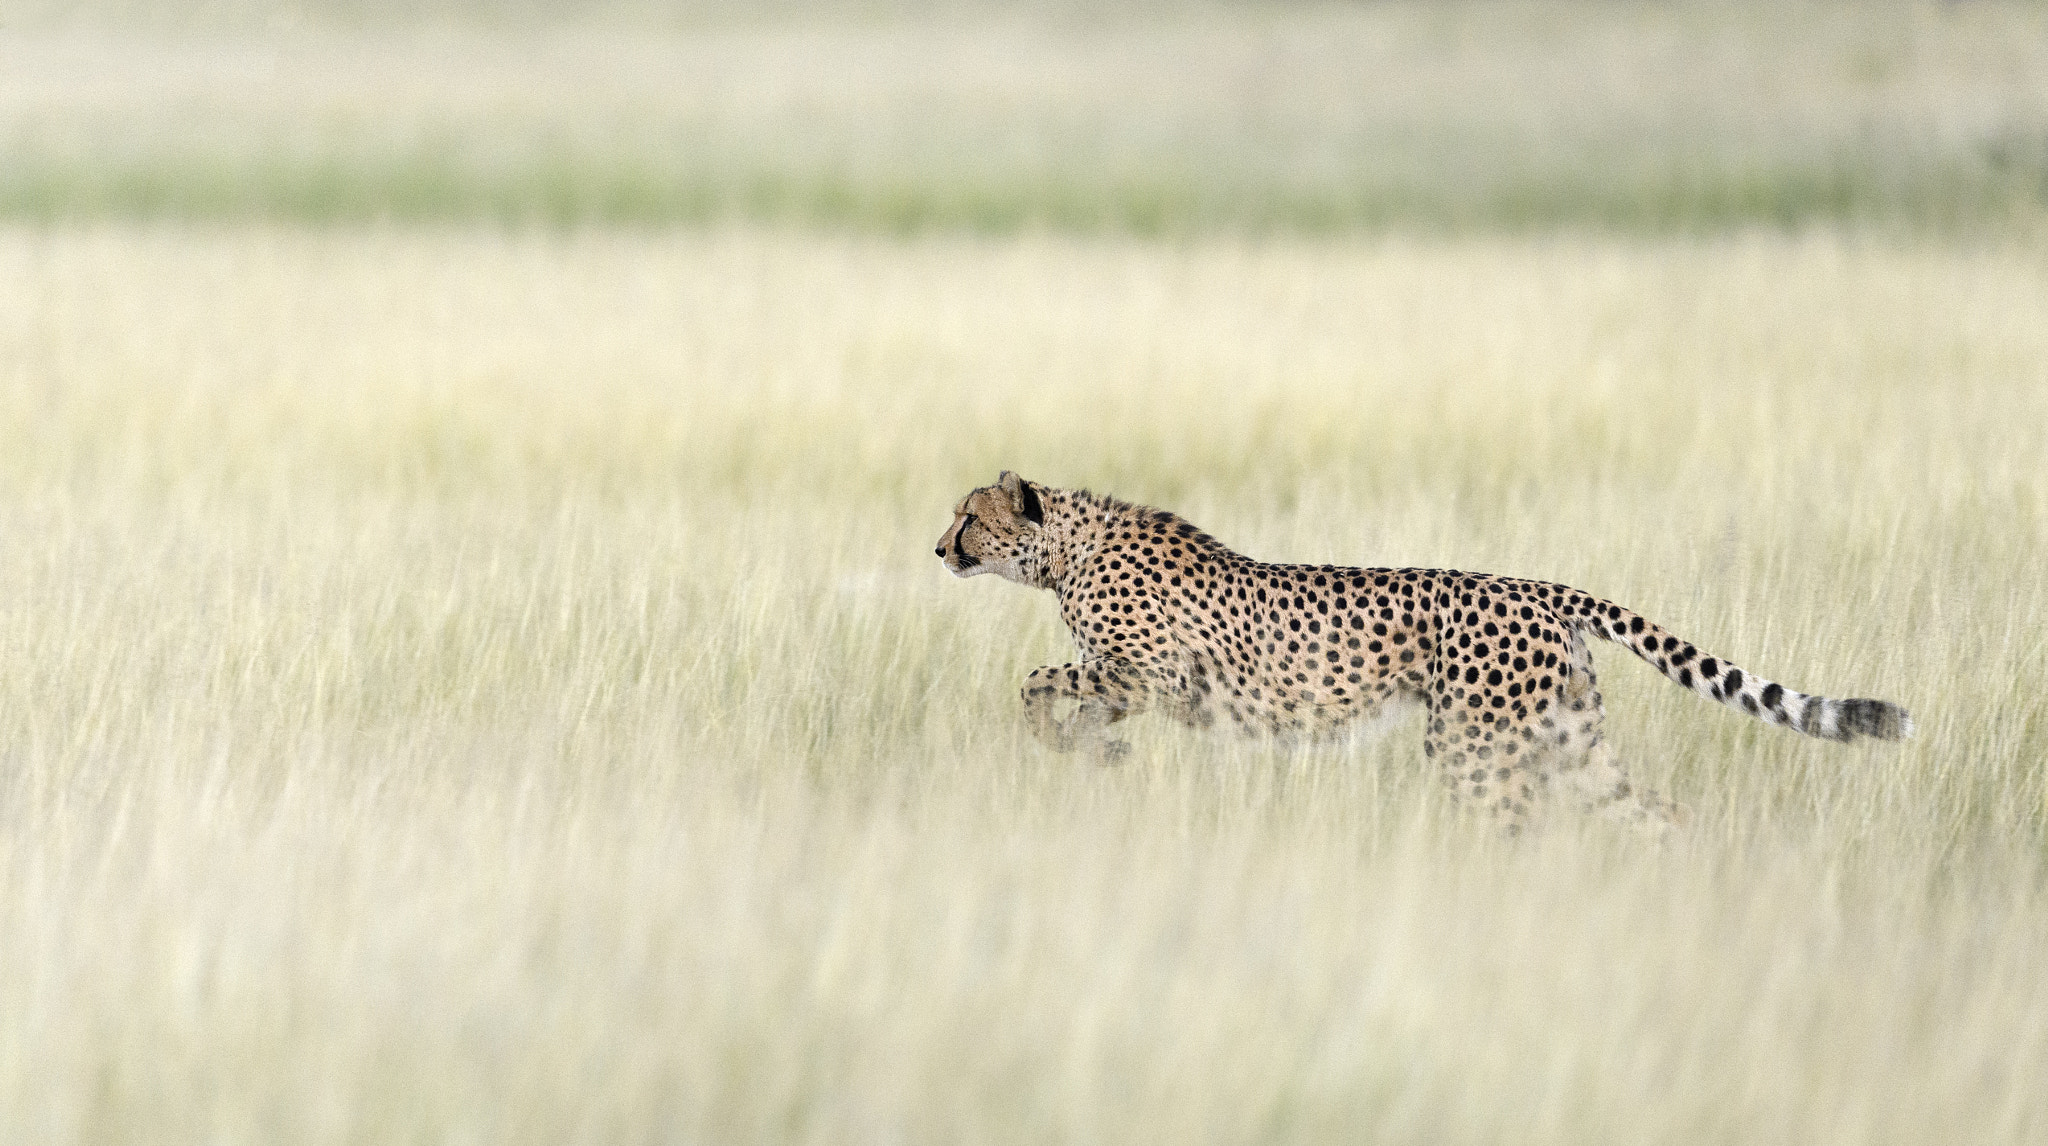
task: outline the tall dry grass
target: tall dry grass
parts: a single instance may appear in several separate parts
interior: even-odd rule
[[[759,231],[579,237],[97,228],[0,233],[0,1108],[0,1137],[23,1141],[843,1141],[1986,1142],[2048,1139],[2048,896],[2044,896],[2048,267],[2037,248],[1810,236],[1671,242],[1494,239],[1286,244],[856,239]],[[1556,578],[1620,599],[1742,665],[1807,689],[1901,700],[1921,721],[1907,745],[1846,747],[1799,738],[1704,704],[1607,651],[1612,735],[1642,777],[1693,805],[1695,828],[1666,848],[1570,827],[1511,846],[1443,800],[1406,725],[1288,754],[1138,721],[1134,759],[1113,770],[1043,753],[1020,732],[1014,686],[1030,667],[1069,656],[1049,599],[989,580],[953,582],[929,554],[954,498],[1004,468],[1176,507],[1243,550],[1272,559],[1461,566]]]

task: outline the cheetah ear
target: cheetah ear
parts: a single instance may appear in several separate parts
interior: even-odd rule
[[[1010,497],[1013,509],[1028,521],[1041,526],[1044,521],[1043,506],[1032,485],[1013,472],[1005,470],[999,478],[999,487]]]

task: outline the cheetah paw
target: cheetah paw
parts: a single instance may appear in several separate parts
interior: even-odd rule
[[[1131,749],[1129,742],[1120,740],[1105,740],[1095,745],[1094,762],[1101,766],[1112,766],[1123,763],[1130,753]]]

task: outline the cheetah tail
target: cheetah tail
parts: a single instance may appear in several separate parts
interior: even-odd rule
[[[1693,646],[1624,607],[1597,600],[1572,620],[1579,630],[1623,645],[1682,687],[1748,713],[1768,723],[1824,739],[1846,741],[1865,736],[1882,740],[1901,740],[1911,735],[1915,724],[1906,710],[1892,702],[1862,698],[1840,699],[1803,694],[1740,669],[1733,664],[1702,654]]]

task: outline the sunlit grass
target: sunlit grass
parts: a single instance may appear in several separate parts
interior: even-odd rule
[[[99,229],[0,234],[0,640],[0,816],[0,1137],[23,1140],[432,1141],[2018,1141],[2048,1136],[2048,902],[2044,902],[2048,485],[2048,265],[2036,247],[1748,236],[1707,243],[1564,240],[1292,244],[862,239],[755,231],[582,237]],[[1921,722],[1908,744],[1836,746],[1770,729],[1672,688],[1612,649],[1600,650],[1614,738],[1639,775],[1693,806],[1695,827],[1667,847],[1570,828],[1512,846],[1441,798],[1409,724],[1288,753],[1137,720],[1135,758],[1112,770],[1039,751],[1019,727],[1015,686],[1029,668],[1070,655],[1048,596],[945,576],[929,553],[954,499],[1004,468],[1175,507],[1242,550],[1273,559],[1460,566],[1555,578],[1619,599],[1741,665],[1806,689],[1900,700]]]

